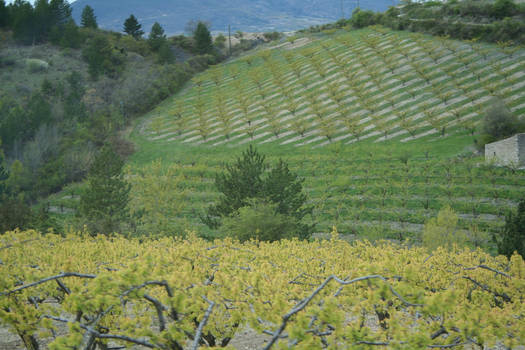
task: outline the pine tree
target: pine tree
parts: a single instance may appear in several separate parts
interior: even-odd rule
[[[2,28],[6,27],[9,23],[9,11],[6,5],[4,0],[0,0],[0,28]]]
[[[72,16],[72,9],[67,0],[51,0],[49,4],[52,15],[52,21],[53,25],[61,26],[67,23],[72,19],[71,14]]]
[[[129,216],[129,212],[128,208],[130,185],[124,180],[122,170],[124,162],[109,146],[104,146],[96,158],[88,174],[88,187],[81,196],[80,203],[79,213],[85,223],[92,234],[102,233],[109,234],[118,231],[123,223]]]
[[[275,213],[287,217],[289,222],[293,223],[292,234],[301,238],[307,238],[315,226],[302,223],[304,216],[311,213],[312,209],[304,206],[307,198],[302,189],[303,180],[294,173],[290,171],[287,164],[281,159],[271,170],[265,162],[265,156],[258,153],[251,145],[234,164],[227,165],[226,173],[216,175],[215,182],[216,188],[222,195],[217,204],[210,206],[206,216],[201,219],[211,228],[218,228],[221,224],[221,219],[225,219],[236,215],[241,208],[253,206],[255,202],[270,204],[275,209]]]
[[[164,30],[161,25],[157,22],[155,22],[152,27],[148,37],[148,43],[153,51],[158,51],[164,43],[166,40],[166,35],[164,34]]]
[[[144,33],[145,32],[140,29],[142,28],[136,17],[133,15],[129,15],[131,16],[125,20],[124,25],[124,32],[136,39],[137,39],[141,38]]]
[[[194,33],[194,38],[197,52],[200,54],[205,54],[210,52],[212,48],[212,38],[209,30],[205,23],[201,22],[198,22],[197,26]]]
[[[522,199],[518,205],[517,211],[514,213],[509,213],[506,217],[505,225],[500,237],[495,237],[499,253],[505,255],[509,258],[516,252],[525,258],[525,199]]]
[[[91,28],[95,29],[99,27],[98,26],[94,12],[93,8],[88,5],[86,5],[83,10],[81,16],[81,25],[86,28]]]
[[[32,218],[31,208],[23,201],[23,196],[13,192],[14,188],[10,186],[10,179],[11,181],[14,174],[9,172],[6,165],[3,151],[0,147],[0,234],[3,234],[4,232],[18,228],[23,229],[27,228]]]
[[[16,39],[25,43],[33,43],[36,39],[36,31],[37,27],[36,25],[35,14],[32,5],[28,2],[20,1],[16,1],[11,4],[9,8],[11,17],[10,20],[12,24],[13,36]]]

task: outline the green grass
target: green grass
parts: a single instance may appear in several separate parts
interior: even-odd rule
[[[167,100],[138,121],[130,137],[138,148],[128,163],[130,176],[148,172],[153,161],[160,160],[164,168],[172,167],[179,178],[170,198],[181,203],[176,213],[166,218],[164,228],[172,233],[189,228],[207,236],[213,234],[198,218],[218,196],[213,183],[214,175],[235,159],[252,142],[272,163],[282,158],[305,180],[304,184],[319,232],[328,232],[334,224],[341,233],[364,234],[372,229],[380,230],[382,237],[402,239],[417,236],[428,218],[435,217],[442,206],[449,205],[460,215],[460,227],[468,230],[475,226],[485,231],[497,232],[504,223],[504,216],[525,194],[525,172],[486,166],[482,157],[473,155],[473,138],[468,130],[479,122],[490,99],[488,88],[497,85],[494,91],[514,113],[522,113],[525,108],[525,79],[521,51],[509,58],[494,45],[471,46],[457,41],[445,41],[410,33],[373,29],[314,36],[308,45],[291,50],[280,48],[264,51],[221,65],[196,77],[183,91]],[[233,126],[227,138],[223,130],[226,124],[218,119],[218,101],[222,99]],[[269,105],[281,113],[273,119],[283,127],[278,138],[269,131],[272,117],[263,110]],[[366,128],[359,139],[345,128],[345,119],[353,119]],[[428,118],[428,108],[434,109],[446,132],[443,138]],[[305,121],[307,126],[304,138],[290,125],[293,119]],[[327,107],[321,116],[313,115],[312,107],[318,97]],[[340,101],[330,98],[328,84],[336,84],[343,95]],[[390,69],[380,53],[390,47],[388,54],[395,58]],[[151,213],[165,211],[169,204],[158,202],[151,207]],[[437,63],[423,48],[430,44],[436,50]],[[314,69],[309,54],[319,57],[322,67]],[[346,66],[356,75],[350,82],[342,72]],[[134,188],[131,195],[139,201],[144,188]],[[501,62],[501,72],[493,75],[491,63]],[[175,117],[177,106],[181,106],[184,124]],[[242,112],[241,99],[249,100],[248,113]],[[285,108],[294,101],[299,106],[294,114]],[[325,125],[330,138],[318,133],[319,125]],[[481,47],[489,52],[485,61],[479,54]],[[406,114],[407,124],[400,123],[399,114]],[[299,66],[300,76],[294,72],[293,64]],[[442,91],[453,91],[445,100]],[[253,136],[246,131],[254,125]],[[261,77],[253,78],[259,68]],[[253,61],[249,65],[246,57],[252,57]],[[281,75],[283,88],[278,86]]]

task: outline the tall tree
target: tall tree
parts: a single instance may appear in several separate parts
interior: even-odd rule
[[[33,6],[29,2],[21,0],[15,0],[15,2],[10,5],[10,19],[14,38],[20,41],[27,43],[33,43],[36,39],[35,35],[36,33],[36,24]]]
[[[81,25],[86,28],[91,28],[95,29],[99,27],[98,26],[95,14],[93,8],[88,5],[86,5],[83,10],[81,16]]]
[[[49,2],[46,0],[37,0],[34,4],[34,15],[33,24],[35,28],[36,40],[39,41],[45,40],[51,28],[54,24],[54,20]]]
[[[142,28],[136,17],[132,14],[127,18],[124,23],[124,32],[136,39],[137,39],[141,38],[144,33],[145,32],[140,29]]]
[[[158,51],[166,40],[166,35],[164,34],[164,30],[161,25],[157,22],[155,22],[152,27],[148,37],[148,43],[153,51]]]
[[[525,258],[525,199],[523,199],[519,202],[517,210],[515,213],[511,212],[507,215],[504,228],[500,235],[495,235],[495,239],[497,244],[499,253],[505,255],[509,258],[516,252]]]
[[[32,216],[31,209],[23,200],[23,196],[19,196],[15,193],[13,193],[12,189],[9,185],[10,174],[5,163],[5,157],[2,149],[0,147],[0,235],[7,231],[16,229],[17,228],[24,229],[28,228],[28,224],[30,223]]]
[[[194,38],[197,52],[201,54],[209,53],[212,48],[212,38],[209,30],[207,26],[204,22],[200,21],[197,26],[194,32]]]
[[[92,234],[102,233],[103,234],[108,234],[116,232],[120,229],[122,223],[126,221],[129,216],[129,211],[128,207],[130,186],[123,177],[122,169],[124,162],[109,146],[104,146],[94,161],[88,175],[88,184],[87,188],[81,196],[80,203],[79,213],[85,223]]]
[[[52,14],[53,21],[52,21],[54,25],[60,26],[64,25],[69,22],[72,18],[72,9],[67,0],[51,0],[49,4]]]
[[[215,180],[216,189],[221,193],[218,203],[209,207],[206,216],[201,219],[211,228],[218,228],[221,224],[221,220],[235,216],[241,208],[253,206],[256,202],[271,204],[275,214],[286,216],[293,225],[294,235],[303,238],[308,237],[312,231],[314,226],[305,224],[301,221],[305,215],[311,213],[312,209],[305,206],[307,198],[303,192],[302,184],[304,180],[299,178],[296,174],[290,171],[287,164],[281,159],[271,170],[265,162],[265,157],[257,152],[251,145],[234,164],[227,165],[226,173],[216,175]]]
[[[7,26],[9,23],[9,11],[4,0],[0,0],[0,28],[2,28],[7,27]]]

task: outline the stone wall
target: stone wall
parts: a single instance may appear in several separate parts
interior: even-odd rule
[[[525,132],[506,139],[485,145],[485,155],[486,161],[492,161],[498,165],[507,165],[514,164],[520,166],[525,166]]]

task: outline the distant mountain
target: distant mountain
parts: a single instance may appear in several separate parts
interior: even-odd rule
[[[122,31],[123,23],[130,14],[135,14],[147,33],[155,21],[159,22],[168,34],[182,33],[190,20],[203,20],[211,23],[213,31],[226,31],[229,23],[234,31],[239,30],[247,32],[268,31],[272,30],[283,31],[296,30],[310,26],[334,21],[342,17],[341,3],[345,17],[349,17],[358,2],[361,8],[384,11],[398,0],[226,0],[78,0],[72,3],[73,15],[78,24],[82,10],[88,4],[94,9],[100,28]]]

